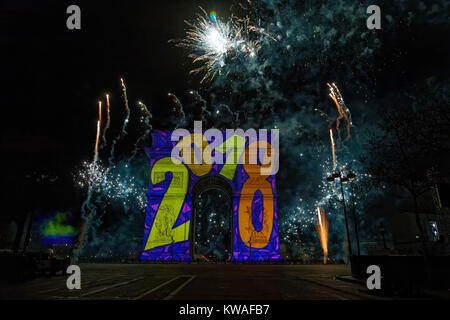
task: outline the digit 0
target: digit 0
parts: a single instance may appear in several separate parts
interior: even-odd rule
[[[272,185],[267,180],[268,176],[261,175],[261,168],[271,167],[268,165],[251,164],[250,157],[256,160],[255,150],[258,150],[258,142],[260,149],[265,149],[269,152],[266,152],[263,159],[260,159],[261,163],[267,163],[267,156],[273,151],[270,143],[263,141],[256,141],[249,145],[246,151],[244,168],[249,177],[244,184],[241,192],[241,196],[239,206],[239,227],[241,239],[248,246],[250,240],[252,248],[263,248],[267,246],[269,242],[273,226],[274,205]],[[255,194],[258,190],[262,193],[263,215],[262,228],[259,232],[255,229],[252,220],[252,206]]]

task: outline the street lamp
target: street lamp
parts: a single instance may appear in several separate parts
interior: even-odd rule
[[[349,181],[348,177],[344,177],[341,172],[336,172],[326,178],[328,182],[331,183],[335,182],[335,180],[339,179],[340,183],[342,197],[342,201],[344,213],[346,229],[347,238],[349,250],[349,255],[351,258],[352,254],[352,249],[350,236],[349,232],[348,221],[347,211],[345,201],[344,191],[343,184]]]
[[[349,181],[351,186],[352,204],[353,220],[354,222],[355,234],[357,242],[357,246],[358,256],[360,256],[360,243],[359,239],[358,226],[356,210],[356,206],[354,190],[354,186],[353,182],[356,178],[356,174],[350,170],[347,175],[347,177]]]

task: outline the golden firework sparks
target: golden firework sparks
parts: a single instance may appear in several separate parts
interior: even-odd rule
[[[339,115],[336,121],[336,127],[338,134],[339,140],[341,140],[340,123],[343,118],[346,122],[347,134],[345,141],[349,140],[351,137],[352,118],[350,110],[346,106],[343,98],[336,84],[331,84],[329,83],[327,84],[330,89],[330,95],[329,95],[334,102],[337,108]]]
[[[106,133],[110,126],[110,98],[109,94],[106,94],[107,110],[107,121],[103,131],[103,144],[105,145],[107,144],[106,137]]]
[[[327,222],[325,211],[319,207],[317,208],[318,224],[317,222],[316,228],[322,248],[324,257],[324,264],[328,263],[327,262],[328,252],[328,220]]]
[[[98,153],[100,136],[101,128],[102,110],[102,103],[103,102],[99,101],[99,119],[97,123],[97,130],[95,147],[94,154],[94,160],[92,166],[92,172],[91,177],[94,173],[96,168],[96,164],[98,159]]]
[[[337,162],[335,150],[335,144],[334,140],[333,133],[332,129],[330,129],[330,135],[332,151],[333,163],[333,174],[336,170],[337,166]]]

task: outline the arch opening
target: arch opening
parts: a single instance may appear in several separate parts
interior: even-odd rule
[[[190,229],[190,251],[192,260],[196,260],[223,261],[231,259],[233,251],[233,215],[232,188],[229,182],[222,178],[217,176],[208,176],[197,181],[192,190],[192,212]]]

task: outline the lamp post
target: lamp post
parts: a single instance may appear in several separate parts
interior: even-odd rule
[[[345,220],[347,239],[349,251],[349,256],[351,257],[353,253],[352,254],[352,249],[350,236],[349,232],[348,219],[346,206],[344,192],[343,183],[347,183],[349,180],[349,178],[342,175],[341,172],[336,172],[327,178],[328,183],[334,183],[338,178],[340,182],[340,186],[342,197],[342,201]]]
[[[358,224],[356,210],[356,206],[354,190],[354,186],[353,182],[356,177],[355,173],[351,171],[350,170],[346,177],[349,179],[351,187],[352,201],[353,223],[354,222],[355,233],[357,244],[357,248],[358,256],[360,256],[360,245],[358,229]]]

